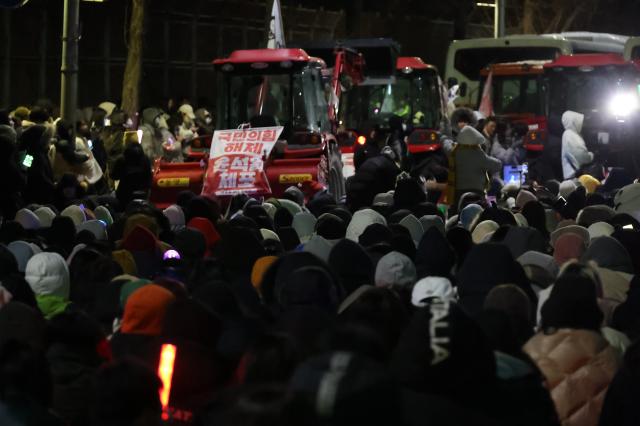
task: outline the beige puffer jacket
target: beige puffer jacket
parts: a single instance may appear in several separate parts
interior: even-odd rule
[[[523,349],[533,360],[544,375],[560,420],[563,426],[597,426],[606,391],[621,362],[618,352],[610,346],[602,336],[594,331],[573,329],[561,329],[553,334],[538,333],[527,342]]]

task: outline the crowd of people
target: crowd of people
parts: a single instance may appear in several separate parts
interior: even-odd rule
[[[185,104],[176,109],[176,118],[155,107],[141,113],[142,137],[128,141],[125,132],[135,130],[125,113],[106,103],[72,124],[53,120],[54,109],[45,103],[0,114],[1,181],[0,272],[0,425],[149,426],[164,424],[212,425],[577,425],[636,425],[640,423],[640,307],[640,187],[625,170],[614,169],[603,179],[576,172],[572,179],[505,183],[495,178],[504,161],[494,158],[500,147],[491,146],[492,119],[479,130],[463,120],[454,120],[455,136],[446,149],[451,162],[427,161],[431,175],[416,175],[403,170],[402,151],[391,137],[381,146],[366,145],[356,156],[356,174],[347,181],[347,199],[337,201],[326,189],[311,195],[292,185],[280,198],[253,198],[243,193],[221,200],[183,190],[168,208],[160,209],[148,201],[152,160],[165,156],[177,160],[188,141],[213,131],[210,113]],[[173,375],[167,384],[158,378],[162,347],[174,345]]]

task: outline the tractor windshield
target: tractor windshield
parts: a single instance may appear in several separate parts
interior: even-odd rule
[[[564,111],[571,110],[588,115],[601,113],[610,108],[615,108],[616,98],[630,99],[637,103],[640,75],[635,67],[631,65],[610,65],[612,66],[564,68],[553,68],[546,72],[548,80],[548,93],[554,94],[548,98],[549,106],[549,114],[560,117]]]
[[[329,130],[328,109],[324,95],[319,68],[303,67],[302,69],[285,72],[280,68],[270,72],[269,68],[257,70],[244,70],[247,72],[223,72],[218,91],[218,128],[235,128],[248,123],[253,127],[285,126],[284,136],[292,132],[308,131],[317,132]]]
[[[544,115],[543,104],[543,94],[541,84],[541,79],[539,74],[530,74],[526,75],[500,76],[494,75],[492,79],[492,95],[494,114],[499,115],[522,114],[532,114],[537,116]],[[484,88],[482,87],[479,93],[483,93]],[[482,83],[483,87],[486,82],[486,78]]]
[[[400,116],[407,124],[412,123],[415,127],[437,129],[439,124],[440,116],[440,102],[437,78],[428,74],[415,74],[410,76],[399,76],[395,84],[379,85],[360,85],[343,94],[339,116],[341,127],[362,130],[367,123],[377,124],[384,128],[388,127],[388,119],[393,115]]]

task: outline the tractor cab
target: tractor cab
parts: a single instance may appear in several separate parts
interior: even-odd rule
[[[543,65],[551,61],[537,60],[529,60],[516,62],[493,64],[481,70],[480,95],[484,92],[490,74],[491,76],[491,96],[494,115],[506,126],[500,137],[508,137],[512,132],[514,126],[523,127],[526,134],[524,146],[528,151],[538,152],[543,150],[546,141],[547,123],[544,105],[545,100],[543,86]],[[478,106],[481,101],[481,96],[477,99]]]
[[[640,65],[634,62],[626,60],[619,54],[580,54],[561,56],[544,65],[544,73],[547,97],[546,101],[549,132],[560,138],[564,129],[561,122],[562,114],[568,110],[574,111],[584,114],[584,124],[581,132],[589,150],[601,152],[601,158],[609,165],[621,165],[637,171],[640,164],[635,164],[638,151],[636,139],[640,126]],[[629,164],[630,159],[635,163]]]
[[[329,107],[326,100],[322,72],[327,66],[321,59],[309,56],[303,49],[261,49],[235,51],[227,58],[214,60],[214,65],[217,72],[217,129],[250,128],[280,126],[284,128],[279,141],[264,165],[273,196],[279,197],[291,185],[311,185],[317,188],[317,184],[327,188],[338,200],[344,193],[344,184],[338,146],[331,132],[332,126],[329,116]]]

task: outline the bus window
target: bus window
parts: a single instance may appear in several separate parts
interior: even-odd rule
[[[561,51],[557,48],[553,47],[501,47],[479,48],[461,49],[456,52],[454,60],[455,68],[470,80],[479,80],[481,70],[490,64],[496,63],[513,62],[525,60],[539,60],[552,59]]]

